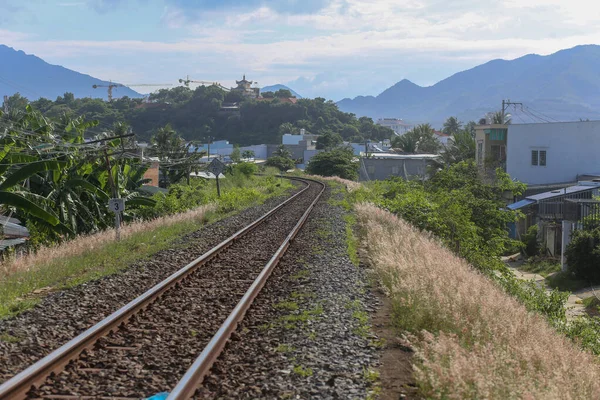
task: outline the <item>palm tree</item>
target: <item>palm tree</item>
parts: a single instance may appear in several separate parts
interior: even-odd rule
[[[444,123],[443,127],[443,131],[444,133],[449,135],[453,135],[459,132],[462,126],[462,122],[460,121],[455,117],[449,117]]]
[[[292,155],[290,151],[282,144],[283,145],[279,145],[277,150],[273,153],[273,156],[276,156],[291,159],[292,157]]]
[[[507,124],[505,125],[511,124],[512,120],[511,115],[509,114],[504,114],[500,111],[496,111],[498,112],[493,113],[491,119],[493,124]]]

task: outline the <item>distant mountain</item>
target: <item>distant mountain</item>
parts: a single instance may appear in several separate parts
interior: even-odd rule
[[[261,89],[261,93],[264,92],[276,92],[277,90],[284,89],[290,90],[291,93],[297,98],[303,98],[300,95],[290,88],[284,85],[280,84],[275,84],[277,85],[267,86]]]
[[[52,65],[35,56],[26,54],[22,51],[18,51],[0,44],[0,104],[3,95],[12,95],[18,92],[31,101],[43,97],[53,100],[67,92],[73,93],[77,98],[88,97],[107,99],[107,88],[92,89],[92,85],[105,85],[109,83],[68,69],[61,66]],[[134,98],[143,96],[127,87],[113,89],[113,98],[128,96]]]
[[[532,113],[544,119],[566,121],[584,119],[600,119],[600,45],[586,45],[563,50],[548,56],[527,55],[514,60],[495,60],[451,76],[430,87],[421,87],[407,80],[400,81],[377,96],[360,96],[353,99],[344,99],[337,103],[341,110],[372,118],[395,117],[415,122],[429,122],[438,128],[448,116],[457,116],[461,121],[478,120],[487,112],[500,110],[503,98],[524,103],[525,111],[509,109],[515,123],[541,121],[527,114]]]

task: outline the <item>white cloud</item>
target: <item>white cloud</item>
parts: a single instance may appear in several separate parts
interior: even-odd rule
[[[247,12],[231,13],[217,9],[192,18],[179,8],[166,7],[162,16],[164,27],[186,31],[189,37],[171,41],[118,40],[114,41],[73,40],[69,41],[46,40],[12,32],[0,31],[0,36],[4,42],[53,60],[60,59],[82,60],[86,56],[111,55],[111,59],[118,60],[118,55],[139,54],[141,59],[147,55],[157,54],[189,60],[202,60],[203,74],[220,73],[226,64],[229,68],[256,73],[274,84],[276,79],[294,80],[301,77],[310,79],[324,72],[335,71],[347,64],[350,69],[342,74],[320,76],[327,77],[314,82],[315,90],[327,91],[345,86],[367,87],[367,83],[360,83],[362,77],[373,71],[395,79],[407,73],[406,59],[423,64],[423,70],[438,64],[440,79],[459,67],[472,66],[493,58],[514,58],[529,53],[547,54],[580,44],[600,42],[600,27],[594,17],[600,13],[600,3],[583,0],[531,0],[527,2],[505,0],[485,3],[475,0],[331,0],[326,7],[309,14],[288,14],[263,5]],[[415,68],[418,83],[430,83],[432,77],[419,74]]]

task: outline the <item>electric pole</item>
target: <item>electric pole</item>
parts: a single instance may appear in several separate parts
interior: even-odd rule
[[[4,104],[3,102],[4,108],[4,113],[7,114],[8,114],[9,110],[8,100],[8,96],[6,95],[4,95]]]
[[[512,102],[509,100],[502,100],[502,110],[501,114],[502,118],[501,123],[504,124],[505,120],[505,112],[507,108],[511,105],[520,105],[522,108],[523,104],[520,102]]]

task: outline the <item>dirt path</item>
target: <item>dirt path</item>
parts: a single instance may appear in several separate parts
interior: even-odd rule
[[[545,278],[541,275],[520,270],[525,261],[521,255],[505,257],[501,258],[505,263],[513,272],[518,279],[527,280],[532,280],[540,287],[542,287],[549,291],[553,290],[546,285]],[[567,299],[566,308],[567,321],[586,314],[585,307],[581,301],[594,295],[590,287],[571,293]],[[600,295],[599,289],[595,288],[598,295]]]

